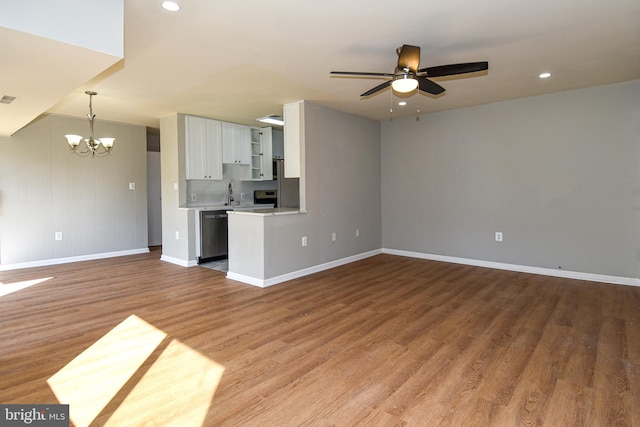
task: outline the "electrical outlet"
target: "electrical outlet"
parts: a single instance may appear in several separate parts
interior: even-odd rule
[[[129,190],[135,190],[135,184],[134,182],[130,182],[129,185]]]
[[[177,231],[176,230],[175,235],[176,240],[179,240],[179,231]]]
[[[60,241],[63,240],[63,236],[62,232],[55,232],[55,239],[56,241]]]
[[[173,183],[173,189],[174,191],[178,191],[179,190],[179,186],[177,182],[175,183]]]
[[[335,242],[336,241],[336,237],[337,237],[335,232],[333,232],[332,235],[332,242]]]
[[[360,231],[361,230],[357,229],[355,231],[355,236],[358,237],[359,237],[360,233]]]
[[[190,195],[191,197],[191,201],[194,202],[197,200],[197,197],[195,193],[194,193]]]
[[[304,247],[308,246],[307,245],[307,236],[303,236],[301,240],[301,245]]]
[[[503,233],[501,232],[495,232],[495,241],[500,242],[504,241],[503,240]]]
[[[243,201],[245,200],[245,193],[240,193],[240,200]]]

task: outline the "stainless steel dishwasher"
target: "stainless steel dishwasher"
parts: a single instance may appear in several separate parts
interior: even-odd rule
[[[200,253],[199,262],[204,262],[209,260],[226,258],[228,255],[228,216],[226,211],[200,211]]]

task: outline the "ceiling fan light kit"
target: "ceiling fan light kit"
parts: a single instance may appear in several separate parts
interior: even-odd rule
[[[411,92],[417,88],[418,88],[418,80],[413,76],[407,73],[405,74],[401,74],[394,78],[391,86],[394,91],[401,93],[407,93]]]
[[[351,76],[368,78],[375,77],[388,80],[383,83],[361,94],[362,97],[373,95],[391,86],[393,90],[399,93],[408,93],[416,89],[432,95],[438,95],[446,91],[443,87],[428,78],[478,72],[488,70],[488,62],[478,62],[444,65],[419,69],[420,57],[420,47],[406,44],[396,49],[398,60],[394,73],[357,72],[341,71],[333,71],[329,74],[336,76]]]

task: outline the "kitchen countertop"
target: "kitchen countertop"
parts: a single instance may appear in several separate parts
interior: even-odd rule
[[[249,204],[231,205],[233,206],[225,205],[212,205],[190,206],[179,208],[181,209],[199,211],[210,211],[219,210],[226,211],[241,210],[266,209],[273,208],[273,205],[257,204]]]
[[[242,210],[229,212],[238,215],[255,215],[266,216],[285,215],[292,214],[307,213],[304,211],[302,211],[298,208],[258,208],[245,211]]]

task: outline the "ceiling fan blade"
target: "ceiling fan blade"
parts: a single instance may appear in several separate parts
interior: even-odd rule
[[[364,72],[358,72],[338,71],[331,71],[330,74],[333,75],[357,76],[368,77],[375,77],[392,78],[394,75],[390,73],[386,73]]]
[[[398,63],[398,69],[402,70],[403,69],[407,68],[415,73],[419,67],[420,57],[420,47],[416,46],[408,45],[404,45],[399,49],[398,56],[399,54]]]
[[[488,69],[488,62],[473,62],[469,63],[452,64],[439,66],[429,67],[418,70],[418,73],[425,73],[429,77],[437,77],[483,71]]]
[[[360,95],[363,96],[368,96],[376,93],[390,86],[392,82],[393,81],[387,81],[373,88],[362,94]]]
[[[445,90],[443,87],[425,77],[418,77],[419,90],[429,93],[429,94],[438,95],[444,92]]]

